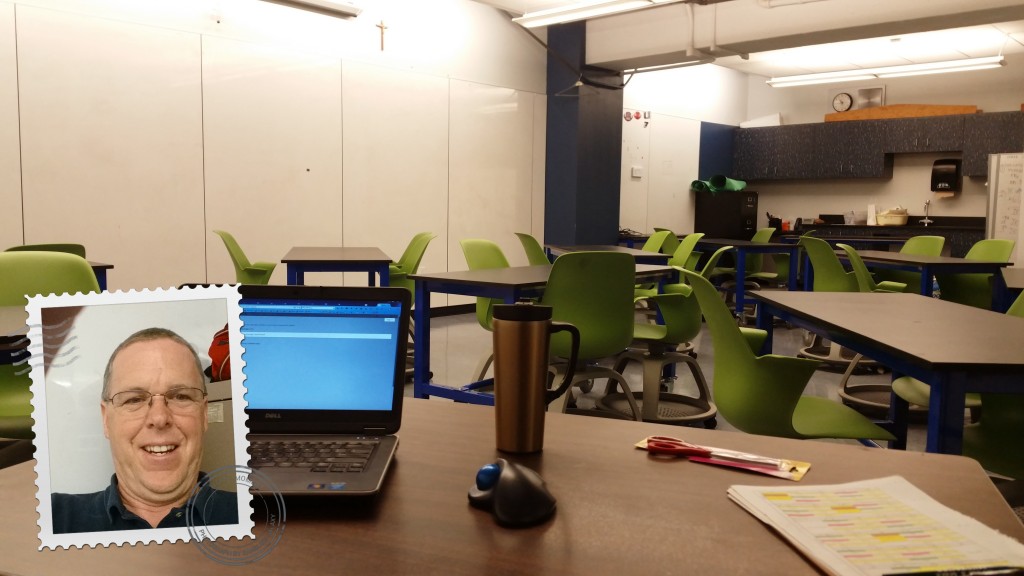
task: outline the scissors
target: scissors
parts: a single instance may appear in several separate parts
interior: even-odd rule
[[[704,447],[691,444],[677,438],[662,436],[652,436],[647,439],[647,451],[652,454],[661,454],[679,456],[692,456],[711,457],[712,451]]]

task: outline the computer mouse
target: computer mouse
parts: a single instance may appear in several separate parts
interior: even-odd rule
[[[555,512],[556,500],[548,490],[544,481],[538,473],[527,467],[500,458],[494,463],[483,466],[477,473],[475,485],[470,488],[468,495],[470,505],[492,512],[498,524],[507,527],[524,527],[536,525],[549,519]]]

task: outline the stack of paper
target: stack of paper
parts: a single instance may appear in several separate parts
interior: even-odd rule
[[[731,486],[728,491],[728,496],[759,519],[774,528],[798,549],[828,573],[838,575],[879,575],[915,572],[935,572],[987,567],[1024,567],[1024,545],[976,521],[937,502],[901,477],[892,477],[835,485],[770,487],[756,486]]]

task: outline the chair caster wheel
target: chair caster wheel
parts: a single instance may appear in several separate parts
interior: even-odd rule
[[[594,383],[594,380],[588,380],[580,383],[579,386],[580,390],[584,393],[588,393],[592,391]]]
[[[717,428],[717,419],[715,418],[710,418],[704,422],[704,427],[707,429],[713,429]]]

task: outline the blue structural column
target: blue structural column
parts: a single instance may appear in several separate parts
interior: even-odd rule
[[[581,71],[586,78],[610,86],[621,86],[621,73],[586,67],[586,22],[577,22],[548,27],[546,166],[545,242],[563,244],[616,244],[618,237],[623,101],[622,89],[586,86],[570,89],[580,77],[573,69]]]

